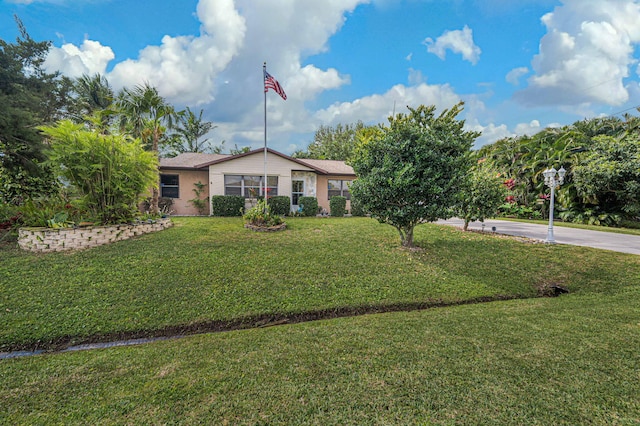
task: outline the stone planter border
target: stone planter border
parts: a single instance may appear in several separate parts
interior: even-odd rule
[[[163,230],[174,225],[169,218],[135,224],[128,224],[105,226],[95,226],[75,228],[23,228],[19,229],[18,244],[24,250],[45,253],[89,248],[124,240],[140,235]]]
[[[247,223],[244,225],[246,229],[247,228],[252,230],[256,232],[274,232],[281,231],[286,229],[286,223],[283,223],[279,225],[268,227],[252,225],[252,224]]]

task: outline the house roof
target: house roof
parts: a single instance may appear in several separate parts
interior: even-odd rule
[[[316,167],[320,168],[324,170],[329,174],[334,175],[355,175],[354,169],[343,161],[333,160],[302,159],[298,159],[311,167]]]
[[[160,168],[167,169],[201,169],[212,165],[263,152],[262,148],[235,155],[223,154],[184,153],[172,158],[160,158]],[[291,157],[274,150],[267,148],[268,152],[286,159],[307,168],[310,168],[320,174],[327,175],[355,175],[354,170],[343,161],[331,160],[300,159]]]
[[[160,167],[167,169],[185,169],[200,168],[197,166],[205,162],[214,161],[221,158],[230,157],[228,154],[216,154],[194,153],[181,153],[175,157],[169,158],[160,158]]]

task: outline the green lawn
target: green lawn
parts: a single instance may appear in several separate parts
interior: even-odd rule
[[[0,350],[45,347],[60,343],[106,340],[132,335],[163,334],[163,329],[216,328],[243,322],[251,323],[270,316],[295,315],[311,312],[323,317],[336,312],[361,312],[444,303],[456,303],[481,298],[530,297],[535,295],[537,286],[556,281],[573,292],[594,291],[605,292],[623,285],[635,285],[640,274],[640,264],[636,256],[599,251],[576,247],[529,244],[494,236],[466,233],[444,226],[424,225],[417,228],[416,239],[424,251],[410,252],[399,248],[399,240],[393,228],[365,218],[335,219],[289,219],[289,231],[277,233],[257,233],[244,229],[240,219],[176,218],[176,226],[166,231],[111,245],[74,253],[31,254],[15,249],[3,249],[0,279]]]
[[[640,414],[640,256],[561,245],[530,244],[490,234],[466,233],[448,226],[424,225],[417,228],[416,239],[423,251],[400,250],[394,230],[368,219],[288,219],[290,230],[275,234],[253,233],[242,228],[240,219],[180,218],[171,230],[79,253],[35,255],[5,247],[0,268],[0,341],[5,349],[155,332],[167,327],[194,325],[210,326],[211,321],[234,322],[251,316],[268,318],[310,312],[329,316],[333,313],[399,309],[488,298],[533,297],[541,284],[558,283],[572,292],[559,298],[534,298],[367,315],[187,337],[136,346],[0,360],[0,424],[422,424],[639,424]]]
[[[530,425],[635,425],[640,423],[640,293],[637,286],[605,295],[592,293],[549,298],[487,303],[404,313],[379,314],[217,334],[208,334],[140,346],[48,355],[0,361],[0,424],[254,424],[329,425],[487,424]]]

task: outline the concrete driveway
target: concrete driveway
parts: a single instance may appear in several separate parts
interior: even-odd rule
[[[640,254],[640,236],[622,234],[578,229],[554,226],[554,236],[556,243],[583,246],[634,254]],[[484,232],[492,232],[492,227],[496,228],[495,232],[503,234],[525,237],[540,240],[547,240],[548,225],[535,224],[497,220],[485,220]],[[462,228],[464,223],[461,219],[453,218],[455,219],[441,220],[435,223],[454,226]],[[474,222],[469,224],[469,229],[478,230],[482,230],[482,222]]]

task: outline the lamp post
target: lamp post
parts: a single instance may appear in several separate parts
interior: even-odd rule
[[[545,181],[545,185],[549,187],[551,191],[549,215],[548,235],[545,243],[552,244],[556,242],[554,238],[553,231],[554,209],[554,198],[555,188],[559,187],[564,181],[566,171],[562,166],[559,171],[552,167],[551,169],[546,169],[543,173]]]

